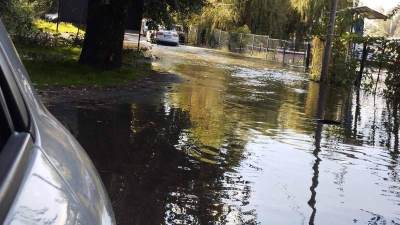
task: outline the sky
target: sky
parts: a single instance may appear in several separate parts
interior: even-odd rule
[[[395,5],[400,3],[400,0],[361,0],[361,5],[369,6],[369,7],[378,11],[381,11],[382,8],[387,12],[391,10]]]

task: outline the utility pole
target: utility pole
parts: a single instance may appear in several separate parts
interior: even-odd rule
[[[138,40],[137,47],[137,51],[140,52],[140,47],[141,35],[143,27],[143,17],[141,20],[139,31]]]
[[[329,66],[331,53],[332,49],[332,44],[334,33],[335,22],[336,18],[336,14],[338,2],[338,0],[331,0],[331,9],[328,27],[327,31],[326,40],[325,46],[321,73],[320,82],[326,83],[328,79]]]

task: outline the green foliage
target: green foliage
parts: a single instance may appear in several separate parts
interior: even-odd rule
[[[225,31],[233,32],[239,27],[246,25],[250,28],[251,33],[265,35],[275,38],[284,39],[289,39],[294,37],[298,40],[309,38],[314,35],[323,37],[325,35],[329,12],[330,5],[330,1],[320,0],[227,0],[223,1],[219,0],[208,0],[208,2],[200,14],[196,15],[191,21],[191,25],[194,25],[203,29],[221,29]],[[347,31],[350,27],[351,20],[352,16],[346,11],[341,11],[338,16],[336,31],[341,34]],[[352,1],[348,0],[339,0],[339,9],[343,9],[352,5]]]
[[[386,87],[385,95],[389,98],[391,99],[395,99],[399,104],[400,102],[400,43],[396,41],[389,41],[386,43],[387,49],[385,52],[382,57],[384,60],[386,65],[387,71],[387,76],[385,81]]]
[[[21,41],[25,39],[31,39],[31,42],[37,41],[38,43],[46,42],[50,39],[49,35],[41,33],[37,28],[37,24],[34,23],[35,19],[41,16],[50,9],[52,4],[53,0],[5,0],[0,3],[0,15],[2,20],[11,36],[17,41]]]
[[[33,26],[32,22],[35,15],[35,10],[34,12],[35,7],[27,1],[23,0],[7,0],[2,2],[0,7],[1,13],[1,18],[7,29],[9,33],[14,34],[19,34],[23,35],[31,31]]]
[[[348,57],[348,52],[349,42],[347,41],[347,37],[348,36],[345,35],[334,38],[333,42],[332,55],[332,61],[330,69],[330,73],[332,76],[332,82],[339,86],[349,86],[353,83],[356,76],[357,61],[355,59]]]
[[[144,17],[152,20],[154,24],[159,24],[167,26],[170,26],[175,23],[184,23],[189,20],[192,14],[199,12],[202,8],[206,1],[207,0],[146,0],[144,7]]]
[[[242,25],[244,26],[239,27],[234,30],[234,32],[239,33],[246,34],[250,34],[251,32],[250,28],[246,25]]]
[[[365,44],[370,47],[368,47],[368,62],[371,67],[380,70],[386,70],[385,84],[386,88],[385,87],[384,93],[386,97],[389,101],[394,102],[400,103],[400,42],[396,40],[390,40],[380,37],[363,37],[352,35],[353,36],[348,36],[346,41],[351,43],[358,44]]]
[[[219,29],[231,32],[236,32],[239,27],[247,26],[251,33],[266,35],[278,38],[288,38],[290,34],[296,33],[300,34],[304,33],[302,23],[300,22],[299,15],[294,9],[292,9],[289,0],[271,0],[267,1],[261,0],[227,0],[223,1],[219,0],[208,0],[208,2],[200,14],[193,17],[190,24],[199,27],[202,29]],[[247,33],[246,29],[243,33]]]
[[[250,0],[246,6],[246,14],[244,20],[246,24],[250,27],[253,33],[258,34],[268,35],[274,38],[281,38],[285,39],[288,38],[288,33],[292,33],[295,31],[288,31],[286,30],[289,19],[289,15],[294,12],[289,0],[271,0],[267,1],[261,0]]]

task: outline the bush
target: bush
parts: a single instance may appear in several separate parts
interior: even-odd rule
[[[1,18],[5,25],[8,31],[12,35],[19,34],[24,35],[30,32],[33,28],[33,19],[35,15],[34,8],[31,4],[26,1],[14,0],[9,0],[1,3]]]
[[[250,28],[246,25],[239,27],[234,30],[233,32],[246,34],[250,34],[251,32]]]
[[[2,20],[11,36],[16,39],[20,40],[24,38],[31,38],[43,40],[49,40],[49,35],[39,33],[34,24],[34,20],[50,10],[53,0],[2,0],[0,4],[0,15]]]

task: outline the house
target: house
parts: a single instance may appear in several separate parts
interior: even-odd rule
[[[376,20],[387,20],[388,18],[389,17],[381,13],[366,6],[362,6],[358,7],[355,7],[347,9],[353,14],[353,17],[352,32],[358,34],[361,36],[365,35],[364,34],[364,29],[365,19]]]

